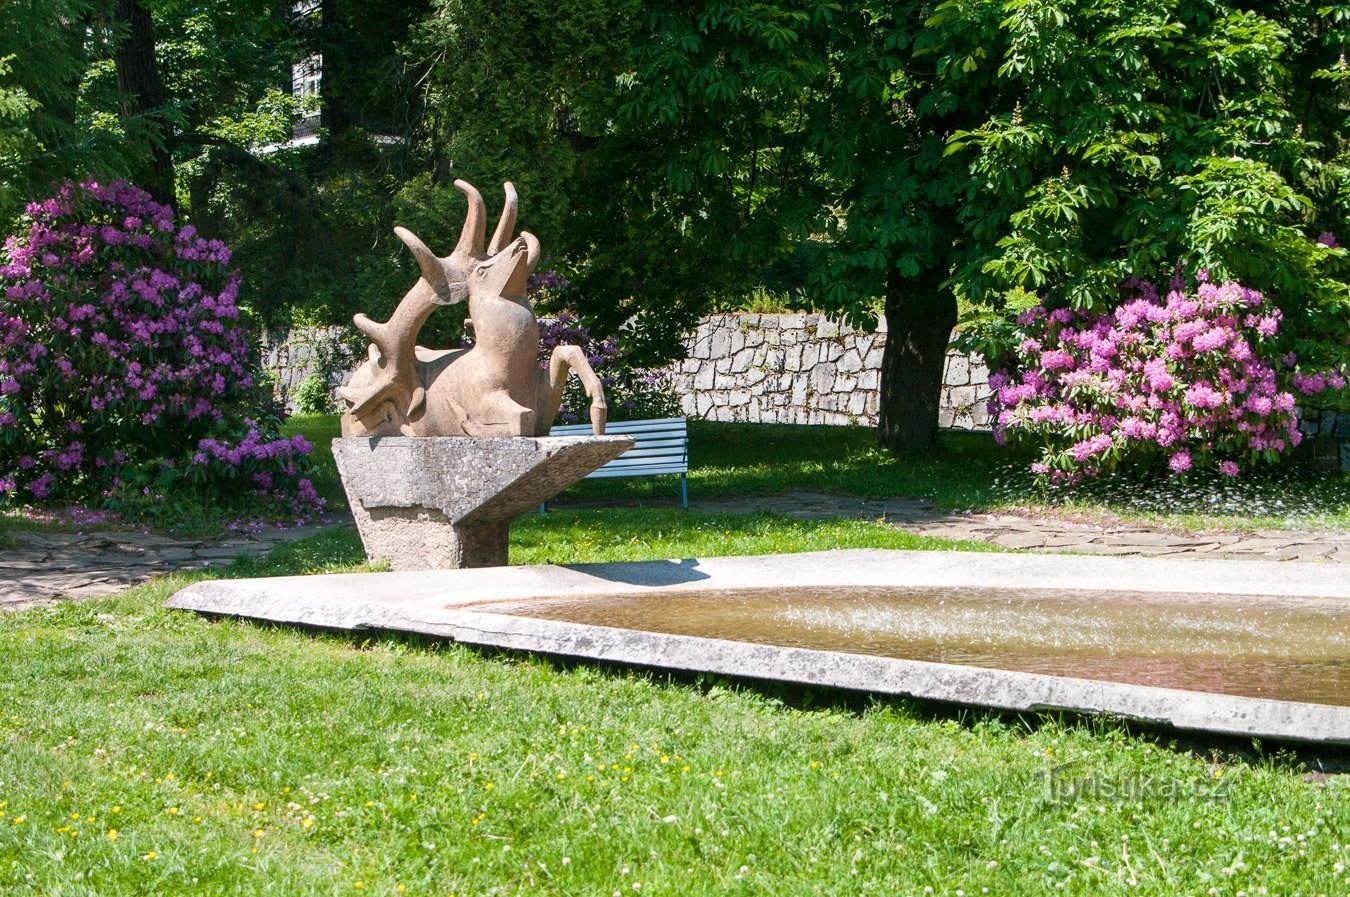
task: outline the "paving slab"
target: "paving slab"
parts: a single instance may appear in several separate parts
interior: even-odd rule
[[[691,670],[915,697],[1016,711],[1056,710],[1106,714],[1176,729],[1350,746],[1350,707],[1214,693],[840,651],[815,649],[538,618],[528,613],[543,601],[645,599],[699,593],[718,601],[739,589],[763,590],[776,584],[830,588],[845,586],[1025,590],[1108,593],[1125,589],[1160,603],[1180,595],[1208,610],[1242,615],[1256,600],[1316,607],[1323,617],[1350,619],[1350,580],[1334,565],[1219,560],[1097,557],[1065,555],[853,550],[789,555],[564,566],[540,566],[209,581],[189,585],[166,602],[173,608],[340,629],[378,629],[417,632],[475,644],[672,669]],[[1347,634],[1332,634],[1330,646],[1343,645]]]
[[[1083,523],[1011,514],[954,514],[935,511],[929,501],[866,500],[854,497],[800,491],[772,496],[755,496],[697,501],[696,508],[700,511],[746,513],[765,511],[806,519],[837,517],[878,520],[918,534],[958,540],[990,542],[1008,548],[1128,556],[1208,555],[1216,551],[1234,558],[1289,560],[1315,560],[1336,563],[1350,562],[1350,532],[1338,530],[1258,531],[1242,533],[1180,533],[1139,526]],[[1072,533],[1076,538],[1071,542],[1059,541],[1062,533]]]
[[[283,542],[304,537],[348,518],[332,514],[323,525],[285,528],[270,527],[246,534],[231,533],[208,539],[181,538],[159,533],[132,531],[100,531],[92,533],[74,533],[18,530],[9,534],[19,545],[0,551],[0,610],[20,610],[68,599],[82,599],[112,594],[166,573],[225,565],[238,556],[265,553]]]

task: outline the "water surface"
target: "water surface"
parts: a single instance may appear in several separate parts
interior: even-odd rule
[[[1350,620],[1345,603],[1330,599],[1255,596],[1221,596],[1127,592],[1087,593],[1073,590],[919,589],[890,587],[806,588],[793,587],[671,592],[655,595],[605,595],[478,604],[475,610],[635,630],[1011,670],[1254,697],[1350,706]]]

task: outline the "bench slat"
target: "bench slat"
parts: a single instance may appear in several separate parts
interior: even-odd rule
[[[669,419],[665,420],[628,422],[618,422],[607,424],[606,435],[623,435],[664,431],[683,434],[687,432],[686,422],[682,419]],[[592,431],[591,424],[556,425],[550,430],[550,435],[589,435]]]
[[[637,460],[649,461],[654,460],[670,463],[682,463],[686,457],[684,451],[668,451],[644,452],[637,450],[631,450],[614,459],[608,463],[630,462]]]
[[[687,468],[680,466],[641,467],[637,468],[616,469],[605,466],[584,478],[607,478],[666,474],[681,475],[687,473]]]

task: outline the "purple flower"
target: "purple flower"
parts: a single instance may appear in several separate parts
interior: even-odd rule
[[[1044,452],[1033,471],[1063,485],[1102,473],[1132,454],[1160,454],[1177,473],[1204,463],[1215,464],[1227,475],[1240,468],[1237,460],[1217,461],[1215,454],[1283,452],[1301,439],[1289,385],[1304,395],[1345,387],[1346,377],[1339,371],[1295,371],[1296,357],[1272,358],[1266,353],[1282,317],[1259,292],[1235,283],[1199,281],[1188,291],[1182,278],[1175,278],[1164,304],[1155,286],[1134,280],[1123,287],[1124,301],[1114,314],[1058,313],[1040,307],[1018,314],[1016,367],[991,374],[989,408],[999,442],[1037,442]]]
[[[30,204],[22,230],[5,241],[0,267],[0,425],[0,469],[36,501],[60,498],[126,499],[129,483],[168,476],[176,488],[199,488],[221,501],[253,500],[282,506],[289,519],[318,507],[297,484],[305,465],[296,465],[312,448],[305,440],[280,437],[275,416],[257,423],[270,399],[255,386],[251,335],[237,324],[239,276],[228,269],[229,247],[176,225],[172,210],[125,182],[63,184],[51,200]],[[18,414],[27,395],[64,410],[61,415]],[[184,446],[181,456],[123,449],[148,443]],[[159,501],[163,490],[157,487],[143,495]],[[100,426],[83,428],[68,421],[96,421]],[[217,453],[197,446],[208,442],[222,447]],[[191,257],[191,266],[178,264],[176,257]]]

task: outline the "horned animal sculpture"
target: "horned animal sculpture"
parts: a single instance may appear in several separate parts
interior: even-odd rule
[[[401,227],[394,230],[414,254],[422,274],[387,321],[381,324],[359,313],[353,323],[371,339],[369,358],[338,393],[349,407],[341,419],[343,436],[547,436],[559,408],[569,371],[577,372],[591,401],[590,414],[594,434],[603,435],[607,412],[603,388],[579,346],[560,345],[552,353],[546,371],[536,363],[541,335],[525,287],[540,258],[539,241],[527,231],[512,239],[519,201],[513,185],[505,183],[506,202],[496,230],[484,253],[486,209],[478,190],[459,179],[454,184],[468,199],[468,213],[457,245],[449,257],[436,257],[416,235]],[[467,300],[475,338],[472,348],[438,351],[415,345],[418,332],[435,309]]]

